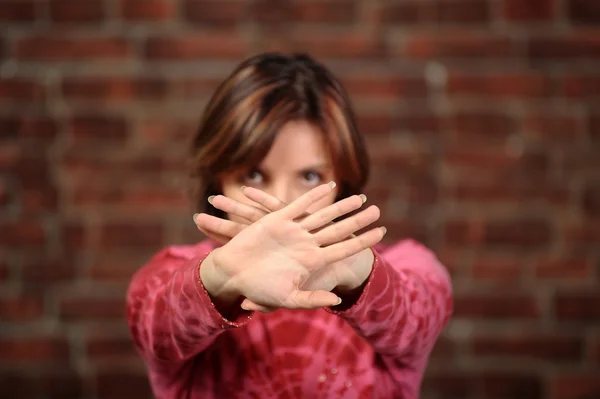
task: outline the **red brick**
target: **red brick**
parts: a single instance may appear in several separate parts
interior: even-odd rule
[[[125,58],[130,55],[131,51],[129,43],[123,38],[111,37],[73,37],[61,36],[63,37],[44,35],[46,36],[34,36],[26,37],[16,42],[14,46],[14,54],[17,59],[30,60],[43,60],[48,61],[71,60],[117,59]]]
[[[143,398],[152,396],[148,380],[147,375],[142,371],[136,373],[129,370],[112,370],[108,371],[98,372],[96,376],[96,385],[98,388],[98,396],[103,398],[120,399]]]
[[[85,377],[72,370],[62,368],[59,370],[55,370],[45,373],[38,379],[37,384],[39,384],[41,391],[49,398],[53,399],[74,398],[78,398],[83,396],[83,389]]]
[[[135,128],[139,137],[143,139],[144,144],[146,148],[166,148],[173,145],[180,146],[188,142],[190,132],[196,131],[197,124],[192,122],[178,121],[166,121],[158,119],[148,119],[140,121]]]
[[[576,293],[558,293],[554,299],[554,305],[556,317],[560,320],[568,320],[589,322],[600,320],[600,294],[596,293],[585,293],[580,292]]]
[[[476,279],[490,279],[494,281],[503,281],[514,282],[520,279],[523,275],[524,269],[523,263],[512,259],[492,258],[479,258],[474,261],[472,268],[472,276]]]
[[[579,374],[572,372],[568,373],[564,372],[552,378],[550,382],[550,390],[552,397],[563,399],[592,399],[600,397],[600,380],[596,372],[588,373],[583,372]]]
[[[129,247],[158,247],[163,244],[163,229],[161,225],[155,224],[136,224],[117,223],[113,224],[105,224],[101,230],[101,245],[106,248]]]
[[[50,118],[23,114],[25,115],[13,116],[6,115],[4,116],[0,116],[0,137],[7,139],[15,139],[20,138],[28,140],[43,141],[50,141],[55,138],[57,131],[57,126],[55,121]]]
[[[146,250],[141,250],[138,256],[137,253],[125,255],[121,254],[110,255],[106,254],[96,255],[90,260],[91,264],[86,275],[94,281],[115,282],[126,282],[130,280],[133,275],[143,264],[147,263],[148,257]]]
[[[36,18],[36,0],[2,0],[0,3],[0,21],[6,21],[11,23],[24,22],[33,22]]]
[[[584,188],[583,194],[583,209],[588,215],[595,216],[600,216],[600,185],[592,185]]]
[[[147,187],[133,188],[120,185],[116,185],[108,187],[94,186],[88,184],[84,184],[75,188],[72,202],[75,207],[88,207],[91,209],[97,209],[108,208],[137,213],[149,213],[156,214],[157,212],[172,213],[178,209],[185,210],[187,204],[186,197],[176,190],[156,187]]]
[[[596,338],[592,338],[590,347],[592,360],[597,364],[600,364],[600,334],[596,334]]]
[[[0,339],[0,352],[3,353],[1,362],[10,363],[19,362],[35,363],[47,361],[68,361],[69,355],[69,344],[65,339],[59,338],[41,337],[39,338],[4,338]]]
[[[68,121],[69,127],[68,133],[73,143],[78,144],[97,141],[110,141],[122,143],[126,141],[129,135],[127,123],[123,117],[117,116],[100,116],[91,115],[87,116],[75,116]]]
[[[482,373],[476,377],[481,381],[483,393],[482,397],[493,399],[509,398],[514,399],[543,399],[543,387],[541,377],[532,373],[524,372],[508,372],[491,371]]]
[[[469,374],[471,373],[460,372],[450,369],[441,371],[432,370],[424,375],[423,390],[423,397],[428,397],[450,399],[461,399],[471,397],[475,389],[474,377]]]
[[[596,114],[594,114],[589,116],[588,126],[589,130],[590,138],[593,144],[600,144],[600,113]]]
[[[409,238],[417,240],[423,243],[427,244],[431,238],[431,234],[429,229],[425,222],[405,219],[407,220],[387,221],[385,224],[387,231],[385,238],[385,242],[395,242],[399,240]]]
[[[570,0],[566,1],[568,16],[570,20],[578,24],[592,25],[595,26],[600,22],[600,4],[594,0]]]
[[[76,272],[74,260],[67,257],[60,258],[45,256],[38,259],[29,259],[25,261],[21,268],[21,276],[24,282],[28,284],[46,284],[58,282],[68,282],[74,278],[76,274]]]
[[[500,204],[507,203],[519,206],[522,204],[548,204],[562,206],[566,206],[569,202],[571,195],[568,188],[550,184],[542,181],[534,182],[529,181],[523,183],[491,182],[485,185],[484,184],[462,183],[450,188],[448,193],[449,197],[461,203],[467,203],[472,202],[479,203]]]
[[[471,143],[476,142],[502,142],[515,132],[518,127],[512,117],[505,113],[490,111],[458,111],[448,117],[447,124],[447,129],[453,136],[456,141],[461,143],[466,141]]]
[[[547,221],[539,219],[514,219],[512,220],[480,221],[473,220],[471,221],[451,221],[446,224],[445,234],[446,238],[446,242],[452,245],[483,245],[498,247],[510,247],[516,249],[528,249],[540,247],[544,247],[550,240],[551,236],[551,229],[550,225]]]
[[[368,97],[372,97],[379,100],[383,99],[395,101],[399,98],[424,97],[427,95],[427,83],[423,77],[416,77],[412,78],[408,77],[403,78],[399,78],[383,76],[349,76],[341,79],[344,86],[351,98],[358,100]]]
[[[397,125],[399,129],[408,131],[408,132],[416,134],[418,133],[420,138],[422,133],[430,133],[436,135],[440,130],[443,123],[443,118],[436,115],[430,112],[421,110],[419,111],[409,112],[405,115],[396,115],[398,120]]]
[[[224,2],[216,0],[185,0],[183,14],[188,21],[196,24],[224,28],[230,28],[244,21],[249,13],[249,6],[247,2],[238,0]]]
[[[68,99],[72,99],[78,101],[82,99],[99,100],[110,102],[116,101],[131,100],[160,99],[165,97],[167,92],[167,86],[165,81],[161,79],[157,79],[106,77],[86,77],[84,78],[68,78],[63,81],[62,87],[63,95]]]
[[[70,250],[76,250],[86,248],[89,246],[89,235],[88,231],[84,225],[78,222],[72,221],[63,221],[61,227],[60,226],[62,240],[64,247]]]
[[[63,155],[62,162],[62,168],[65,174],[75,182],[97,181],[100,175],[104,181],[110,181],[119,178],[139,178],[142,176],[156,178],[157,174],[166,171],[170,171],[169,167],[164,160],[156,156],[147,155],[133,156],[114,155],[109,152],[103,154],[99,153],[91,146],[86,146],[83,148],[76,146],[69,150]],[[103,172],[99,175],[99,171]]]
[[[585,76],[581,75],[572,75],[570,76],[566,76],[562,81],[562,93],[569,98],[590,99],[600,97],[600,75],[589,75]]]
[[[13,78],[9,79],[0,79],[0,100],[31,101],[43,101],[45,97],[45,90],[43,85],[38,82],[22,78]]]
[[[50,0],[50,16],[53,21],[63,23],[85,23],[102,21],[105,16],[105,5],[103,0],[88,0],[84,1],[74,0]]]
[[[138,21],[154,21],[169,20],[173,18],[176,12],[176,3],[170,0],[120,0],[120,8],[122,17],[127,20]]]
[[[289,6],[291,7],[290,14],[295,22],[307,23],[342,24],[350,24],[356,21],[358,16],[358,6],[357,2],[349,0],[308,0],[310,1],[294,2]]]
[[[566,279],[575,279],[584,281],[592,277],[593,270],[592,263],[588,260],[584,258],[542,258],[535,264],[535,272],[537,277],[543,279],[559,279],[559,281]]]
[[[509,20],[514,21],[541,21],[550,20],[556,18],[558,9],[557,0],[531,0],[527,1],[513,0],[503,0],[502,11],[504,17]]]
[[[385,48],[381,40],[374,35],[367,35],[364,33],[356,33],[352,32],[341,34],[331,34],[326,36],[319,34],[308,32],[297,35],[290,39],[290,51],[303,52],[308,52],[313,56],[320,59],[348,59],[360,57],[366,59],[376,59],[385,56]]]
[[[504,151],[498,151],[498,149],[487,149],[480,147],[468,148],[468,143],[458,143],[453,147],[447,147],[443,160],[449,171],[453,173],[459,181],[463,179],[471,183],[479,182],[478,178],[487,183],[494,179],[498,181],[508,181],[516,184],[544,178],[547,174],[551,164],[547,153],[538,152],[524,153],[520,155],[512,155]]]
[[[466,294],[455,294],[455,300],[454,317],[459,318],[500,319],[531,319],[540,317],[540,308],[538,302],[534,296],[521,294],[509,294],[505,291],[499,292],[494,295]]]
[[[1,245],[5,245],[17,247],[28,246],[42,246],[46,240],[46,233],[44,227],[39,220],[19,220],[17,221],[4,221],[0,223],[0,241]]]
[[[170,80],[168,83],[170,93],[169,94],[176,98],[180,98],[197,100],[203,98],[208,98],[216,91],[222,80],[221,78],[211,78],[191,77],[189,78],[179,78]]]
[[[507,358],[514,362],[524,359],[537,359],[561,362],[576,361],[581,360],[583,355],[583,342],[579,337],[532,333],[521,333],[513,332],[497,336],[485,336],[479,335],[472,338],[472,351],[477,356],[488,356],[498,359]]]
[[[4,261],[0,261],[0,284],[4,283],[5,282],[9,279],[11,274],[10,271],[9,266],[6,262],[6,260],[2,260]],[[4,253],[3,256],[5,256]]]
[[[129,337],[95,337],[87,340],[86,345],[86,355],[93,361],[112,359],[119,359],[134,358],[138,356],[132,341]]]
[[[417,0],[407,1],[400,2],[385,2],[382,6],[382,21],[403,26],[415,24],[422,24],[427,17],[426,12],[427,8],[422,1]]]
[[[576,33],[568,36],[543,37],[531,39],[528,45],[528,51],[529,57],[535,60],[563,60],[567,61],[574,60],[591,60],[600,58],[600,39],[599,35],[593,35],[589,33]]]
[[[585,222],[573,223],[566,228],[564,234],[565,241],[571,246],[582,247],[596,248],[600,243],[600,225],[597,221],[589,220]]]
[[[366,136],[375,135],[388,135],[397,127],[397,121],[395,117],[390,115],[370,114],[359,113],[356,117],[359,131]]]
[[[448,92],[453,95],[462,95],[495,98],[543,97],[550,95],[552,88],[552,82],[548,77],[537,74],[497,74],[485,75],[463,74],[452,72],[449,77],[447,85]]]
[[[432,21],[439,24],[454,23],[462,25],[474,23],[484,23],[489,22],[491,14],[490,6],[489,2],[477,0],[437,0],[429,6],[432,10],[428,14],[432,16]],[[427,2],[423,5],[427,8]]]
[[[38,318],[42,316],[44,307],[41,297],[31,295],[22,293],[16,296],[5,296],[0,297],[0,321],[7,322],[27,322]]]
[[[99,320],[122,319],[125,317],[124,304],[123,300],[119,298],[98,298],[83,296],[81,297],[71,298],[64,300],[60,303],[60,315],[63,320]]]
[[[582,145],[585,139],[585,129],[583,121],[575,115],[569,113],[551,112],[553,111],[541,112],[532,111],[527,113],[524,118],[523,127],[527,135],[544,145],[559,145],[562,147],[570,145],[575,146]]]
[[[4,207],[5,206],[11,202],[15,196],[12,189],[10,188],[9,187],[6,181],[0,180],[0,207]]]
[[[408,36],[404,48],[398,51],[399,55],[411,58],[419,59],[440,58],[446,59],[455,58],[493,59],[502,58],[508,58],[516,56],[517,52],[516,48],[509,38],[495,35],[480,34],[472,32],[460,31],[454,32],[447,32],[443,34],[413,34]]]
[[[184,36],[158,37],[149,38],[145,44],[145,56],[151,59],[199,60],[211,58],[222,59],[238,60],[243,57],[248,49],[248,44],[244,38],[233,34],[215,33],[197,34],[189,33]]]
[[[436,342],[431,354],[431,359],[444,359],[453,358],[457,352],[457,346],[455,341],[445,335],[441,335]]]
[[[33,185],[30,187],[26,187],[21,190],[21,211],[23,215],[39,214],[39,213],[55,211],[58,209],[58,190],[54,187]]]
[[[466,24],[482,24],[490,21],[490,8],[488,2],[476,0],[437,0],[424,2],[417,0],[409,0],[409,1],[385,3],[382,13],[384,21],[400,25],[412,24],[416,23],[423,24],[455,24],[463,26]]]

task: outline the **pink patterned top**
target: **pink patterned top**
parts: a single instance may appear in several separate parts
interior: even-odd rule
[[[171,246],[156,254],[133,278],[127,294],[128,323],[135,344],[146,363],[153,392],[158,399],[171,398],[209,399],[216,398],[417,398],[429,355],[437,338],[449,320],[453,307],[451,282],[445,269],[428,249],[410,239],[389,247],[376,246],[373,269],[359,298],[346,310],[279,310],[268,314],[239,311],[228,319],[224,318],[214,306],[199,277],[199,266],[206,255],[219,244],[208,240],[192,246]]]

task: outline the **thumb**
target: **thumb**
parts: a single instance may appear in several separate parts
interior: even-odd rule
[[[259,305],[248,299],[244,299],[244,300],[241,305],[241,308],[248,311],[259,311],[263,313],[269,313],[274,311],[278,309],[274,307],[263,306],[265,305]]]
[[[320,290],[310,291],[296,290],[289,296],[287,302],[291,302],[289,306],[285,306],[291,309],[295,308],[304,309],[315,309],[339,305],[341,302],[341,298],[340,298],[332,292]]]

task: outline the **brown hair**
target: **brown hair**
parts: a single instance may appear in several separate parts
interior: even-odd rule
[[[192,145],[192,176],[194,184],[196,210],[218,216],[224,215],[207,203],[207,196],[221,194],[218,179],[221,174],[257,166],[267,154],[279,130],[288,122],[294,120],[304,120],[315,125],[323,132],[326,145],[331,155],[339,190],[338,199],[360,193],[367,181],[369,173],[369,163],[364,141],[358,130],[349,97],[340,83],[329,70],[307,55],[301,54],[286,55],[277,53],[264,53],[252,57],[242,62],[225,81],[220,84],[207,106]]]

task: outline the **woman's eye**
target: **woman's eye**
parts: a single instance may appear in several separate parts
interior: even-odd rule
[[[248,172],[244,177],[244,181],[251,184],[255,185],[262,184],[264,180],[264,179],[263,175],[259,172],[255,170]]]
[[[304,175],[304,179],[307,184],[314,185],[319,184],[322,180],[322,175],[316,172],[306,172]]]

